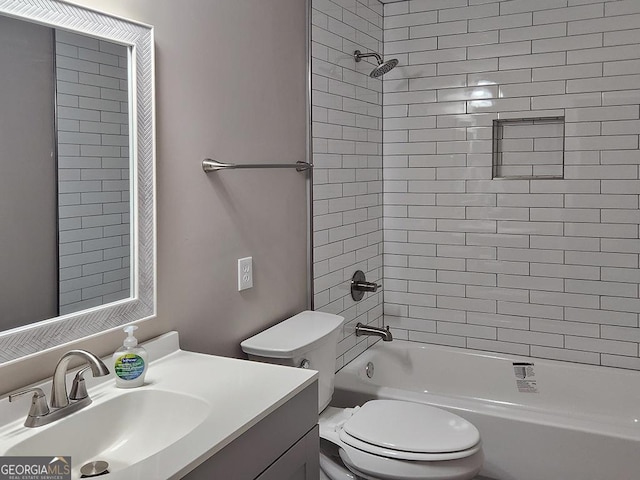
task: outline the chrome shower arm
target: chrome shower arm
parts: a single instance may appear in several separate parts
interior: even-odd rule
[[[369,53],[363,53],[359,50],[354,51],[355,62],[359,62],[364,58],[371,57],[375,57],[379,65],[383,63],[382,57],[377,53],[373,52]]]
[[[373,78],[378,78],[385,74],[391,70],[398,65],[398,59],[390,59],[385,62],[379,54],[374,52],[367,53],[363,53],[359,50],[354,50],[354,56],[356,63],[361,61],[364,57],[375,57],[377,61],[377,65],[371,72],[369,76]]]

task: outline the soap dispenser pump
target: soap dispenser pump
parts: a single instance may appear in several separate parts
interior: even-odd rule
[[[116,386],[120,388],[131,388],[143,385],[147,367],[147,360],[148,356],[146,350],[142,347],[138,346],[138,342],[133,332],[139,327],[132,325],[123,328],[127,335],[122,346],[113,354],[114,370],[116,382]]]

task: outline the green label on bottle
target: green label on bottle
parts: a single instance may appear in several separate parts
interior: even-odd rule
[[[115,374],[120,378],[124,380],[133,380],[139,377],[144,372],[145,364],[144,359],[138,355],[134,354],[125,354],[117,358],[114,368],[115,370]]]

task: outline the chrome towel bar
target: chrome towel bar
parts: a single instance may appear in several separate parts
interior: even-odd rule
[[[243,164],[239,165],[228,163],[219,162],[212,159],[207,158],[202,161],[202,168],[205,173],[228,169],[238,169],[261,168],[294,168],[299,172],[305,171],[310,169],[314,166],[307,162],[299,161],[294,164]]]

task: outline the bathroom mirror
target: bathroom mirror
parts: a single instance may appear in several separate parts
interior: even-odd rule
[[[6,0],[0,4],[0,292],[0,364],[153,315],[155,311],[155,247],[153,67],[153,31],[151,27],[55,0]]]

